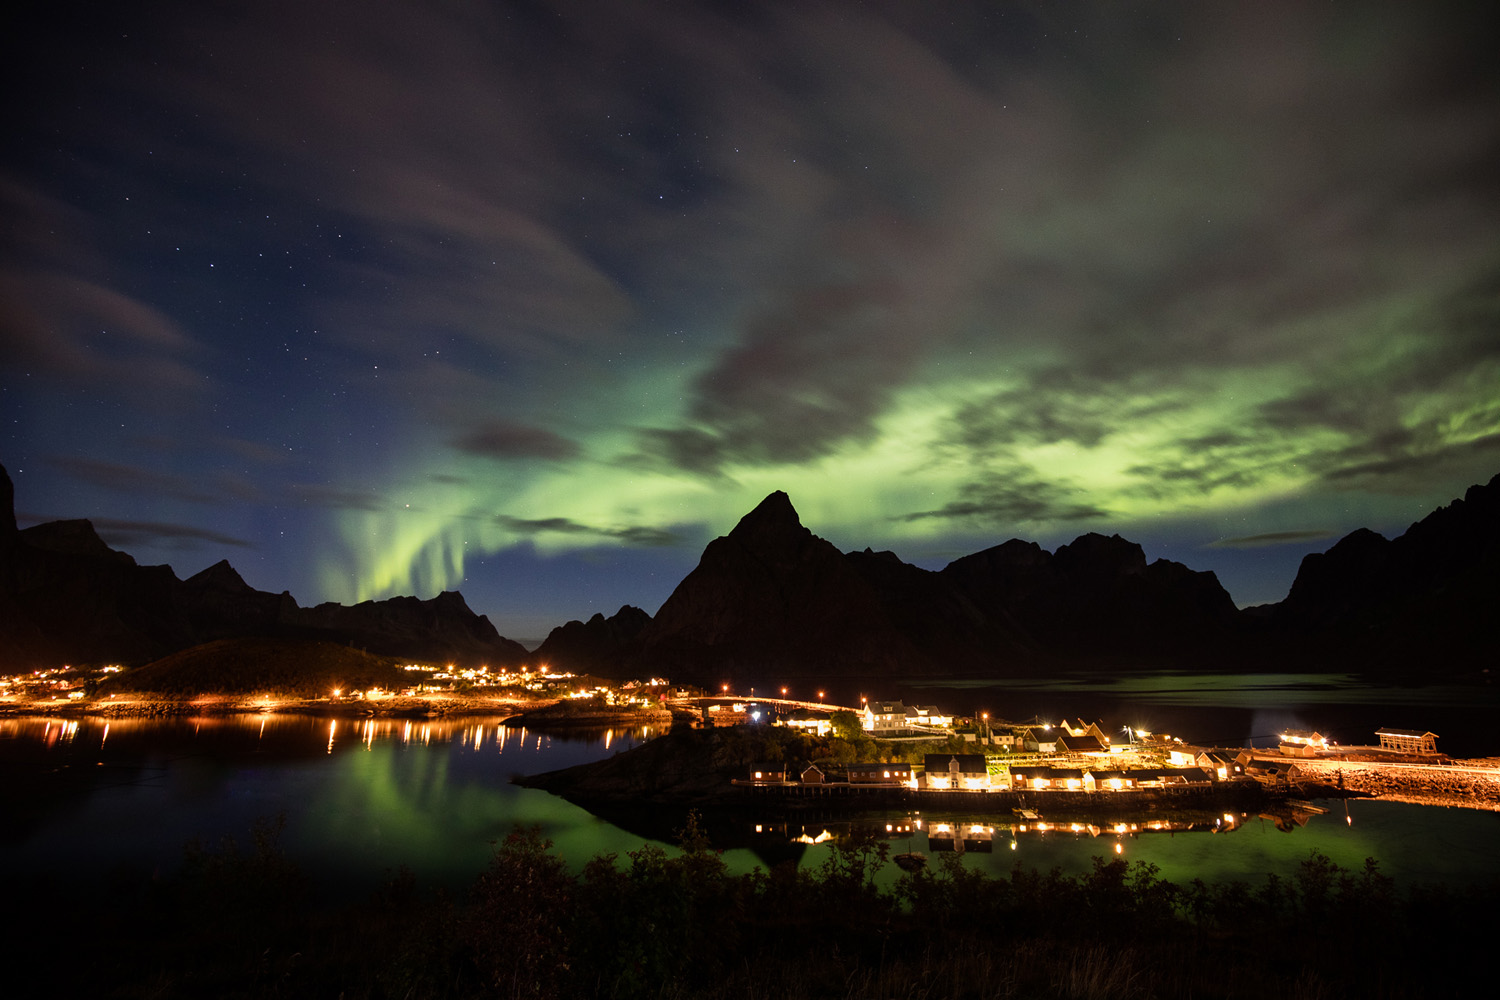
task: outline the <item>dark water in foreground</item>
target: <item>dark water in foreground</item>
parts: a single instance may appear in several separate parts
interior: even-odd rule
[[[550,736],[501,726],[499,719],[350,721],[299,715],[266,715],[164,720],[0,719],[0,768],[14,804],[0,820],[0,844],[19,871],[67,882],[83,874],[102,875],[117,869],[168,871],[181,863],[185,844],[196,840],[211,848],[228,836],[245,846],[257,821],[285,818],[280,844],[311,876],[333,887],[370,886],[404,865],[427,883],[461,886],[484,868],[494,842],[519,824],[540,824],[569,858],[639,847],[639,841],[559,799],[510,784],[510,777],[584,763],[636,745],[654,733],[609,731]]]
[[[256,821],[284,817],[281,847],[329,893],[366,892],[404,866],[424,885],[461,888],[484,868],[495,842],[518,824],[539,826],[575,867],[596,854],[630,852],[649,838],[669,842],[678,817],[658,810],[608,821],[543,792],[517,787],[509,778],[589,762],[629,748],[655,733],[618,730],[552,735],[501,726],[498,719],[354,721],[292,715],[149,721],[0,719],[0,775],[7,803],[0,811],[0,846],[23,888],[69,891],[121,873],[172,872],[190,840],[211,846],[228,836],[245,845]],[[1288,872],[1315,850],[1352,869],[1374,856],[1384,871],[1403,880],[1461,884],[1500,877],[1500,813],[1363,801],[1327,802],[1296,818],[1249,815],[1182,817],[1178,830],[1113,829],[1145,818],[1124,816],[1089,828],[1020,829],[1011,816],[971,817],[899,813],[795,818],[741,814],[713,818],[709,831],[734,871],[786,860],[815,867],[829,855],[829,842],[858,826],[892,839],[892,852],[945,852],[967,842],[966,861],[999,874],[1015,865],[1081,872],[1096,855],[1152,862],[1171,880],[1242,878],[1257,881],[1267,872]],[[1136,688],[987,687],[979,697],[1008,696],[1013,704],[1068,704],[1067,714],[1095,718],[1112,703],[1182,726],[1268,728],[1261,719],[1285,718],[1315,729],[1408,712],[1385,724],[1433,729],[1445,750],[1466,741],[1480,754],[1489,735],[1452,729],[1463,719],[1493,716],[1493,695],[1426,692],[1398,701],[1395,693],[1362,688],[1365,702],[1333,699],[1352,694],[1335,678],[1320,688],[1330,700],[1310,699],[1307,686],[1252,681],[1238,688],[1207,687],[1182,678]],[[950,687],[917,693],[942,705],[977,689]]]

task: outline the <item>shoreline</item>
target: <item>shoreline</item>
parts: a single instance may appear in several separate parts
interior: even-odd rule
[[[1336,778],[1297,781],[1280,785],[1262,784],[1252,779],[1192,786],[1108,791],[1049,789],[972,791],[829,783],[814,785],[735,782],[717,790],[697,789],[686,795],[640,794],[549,787],[548,775],[529,776],[516,783],[551,792],[587,808],[624,805],[630,802],[727,808],[766,805],[793,812],[812,810],[857,811],[870,808],[943,808],[967,811],[978,815],[1009,814],[1028,809],[1064,810],[1081,815],[1110,814],[1122,810],[1231,805],[1244,808],[1293,805],[1317,800],[1366,800],[1500,813],[1500,769],[1489,769],[1492,774],[1478,776],[1484,787],[1469,783],[1447,784],[1444,776],[1419,773],[1399,776],[1375,775],[1339,786]]]
[[[1448,807],[1457,807],[1500,812],[1500,760],[1493,758],[1458,760],[1445,758],[1443,763],[1356,761],[1329,759],[1300,759],[1296,762],[1305,772],[1317,775],[1319,781],[1375,800]]]
[[[575,710],[558,698],[523,699],[462,695],[394,697],[370,700],[253,696],[196,696],[191,698],[147,697],[86,702],[0,702],[0,718],[121,719],[156,719],[294,714],[346,719],[502,717],[506,722],[536,728],[581,728],[640,725],[670,725],[674,720],[671,711],[664,709]]]
[[[397,697],[373,700],[257,696],[146,697],[87,701],[0,701],[0,718],[127,719],[159,719],[241,715],[296,714],[350,719],[501,717],[508,723],[538,728],[583,728],[630,725],[671,726],[676,719],[668,708],[608,710],[595,705],[579,706],[560,699],[519,699],[471,694]],[[1259,794],[1277,798],[1362,798],[1440,807],[1500,812],[1500,758],[1452,759],[1445,757],[1431,762],[1342,757],[1292,758],[1308,779],[1288,786],[1260,786]],[[1162,800],[1179,800],[1181,795],[1203,794],[1203,789],[1142,790],[1135,792],[1075,792],[1052,790],[964,792],[836,786],[758,785],[727,783],[722,790],[695,789],[691,801],[727,805],[774,798],[780,804],[854,805],[914,796],[958,805],[960,796],[991,808],[1012,809],[1029,797],[1044,796],[1047,803],[1125,804],[1124,796],[1139,796],[1143,802],[1163,791]],[[607,794],[594,797],[606,802],[615,796]],[[1218,784],[1206,790],[1218,795]]]
[[[675,720],[674,712],[665,708],[634,708],[613,710],[596,706],[580,706],[561,701],[549,705],[533,708],[514,716],[515,721],[521,725],[550,728],[563,728],[574,727],[589,728],[604,725],[634,724],[671,726]]]
[[[88,702],[45,703],[27,702],[0,703],[0,717],[100,718],[104,719],[279,714],[320,715],[343,718],[418,717],[489,715],[518,716],[526,711],[551,704],[553,700],[517,700],[512,698],[456,697],[396,697],[377,701],[313,699],[286,697],[197,696],[192,698],[146,697]]]
[[[792,810],[826,808],[841,810],[888,806],[966,808],[1001,814],[1041,805],[1103,811],[1135,807],[1158,808],[1165,804],[1232,802],[1277,802],[1356,798],[1416,801],[1426,804],[1500,812],[1500,759],[1454,760],[1445,757],[1422,763],[1296,758],[1300,773],[1274,781],[1244,777],[1160,788],[1108,790],[1007,788],[961,790],[917,788],[902,784],[836,781],[752,780],[749,774],[758,761],[808,755],[807,748],[786,749],[759,741],[772,739],[772,731],[756,734],[738,726],[731,729],[674,731],[618,757],[517,779],[519,784],[544,790],[596,811],[596,806],[635,802],[723,807],[758,803]]]

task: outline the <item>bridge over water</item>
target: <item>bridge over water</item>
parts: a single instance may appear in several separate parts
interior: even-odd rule
[[[736,695],[715,695],[675,700],[670,704],[704,707],[710,704],[754,704],[771,706],[780,711],[787,711],[793,709],[806,709],[831,713],[842,710],[858,713],[862,710],[856,707],[839,705],[825,701],[811,701],[783,698]]]

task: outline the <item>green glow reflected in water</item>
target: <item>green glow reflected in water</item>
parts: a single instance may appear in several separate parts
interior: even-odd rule
[[[19,869],[58,883],[124,869],[170,870],[180,862],[185,844],[196,840],[210,847],[228,836],[245,845],[257,820],[285,818],[280,846],[311,875],[331,885],[366,885],[403,866],[424,882],[461,887],[485,867],[494,843],[517,825],[540,825],[567,858],[579,864],[597,852],[632,850],[642,842],[549,795],[510,784],[510,777],[584,763],[633,746],[651,733],[610,729],[572,735],[547,735],[501,725],[499,719],[348,721],[294,715],[161,721],[18,719],[0,721],[0,758],[17,794],[17,807],[0,822],[0,840]]]
[[[0,819],[0,838],[13,869],[41,888],[90,882],[118,870],[170,872],[181,862],[184,846],[195,839],[210,846],[229,836],[244,846],[256,821],[285,817],[281,846],[316,881],[331,888],[369,889],[403,866],[423,885],[462,888],[486,866],[493,844],[517,825],[538,825],[574,868],[599,853],[625,854],[647,841],[668,842],[679,823],[670,813],[628,830],[547,793],[517,787],[510,778],[599,759],[635,745],[650,733],[614,731],[551,735],[504,727],[497,719],[356,721],[294,716],[130,722],[0,719],[0,757],[13,804]],[[1259,816],[1245,817],[1232,832],[1145,833],[1122,837],[1062,831],[1011,833],[1011,816],[989,817],[997,830],[989,851],[968,851],[965,862],[1001,876],[1015,865],[1083,872],[1095,856],[1112,857],[1118,841],[1127,860],[1152,862],[1171,881],[1236,878],[1257,882],[1268,872],[1289,873],[1314,850],[1353,870],[1374,856],[1385,872],[1403,880],[1449,882],[1500,878],[1500,860],[1492,851],[1500,813],[1354,801],[1345,817],[1343,802],[1321,802],[1328,812],[1287,833]],[[830,844],[777,843],[752,833],[757,818],[738,816],[708,827],[731,869],[740,872],[786,860],[814,868],[830,856]],[[917,827],[907,838],[891,841],[891,853],[934,850],[927,828]],[[900,872],[891,864],[880,880],[893,883]],[[850,826],[843,818],[827,827],[836,834]]]

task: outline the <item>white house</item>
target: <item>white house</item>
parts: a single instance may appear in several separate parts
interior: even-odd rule
[[[910,710],[900,702],[873,702],[865,705],[862,726],[868,732],[894,732],[907,728],[907,717]]]
[[[905,722],[908,727],[951,728],[953,724],[953,715],[944,713],[937,706],[908,706]]]
[[[986,759],[983,754],[961,754],[939,753],[924,755],[923,781],[926,788],[946,790],[984,790],[992,787]]]

